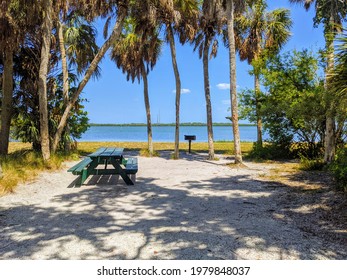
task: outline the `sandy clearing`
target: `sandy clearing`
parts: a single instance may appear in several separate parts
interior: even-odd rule
[[[247,162],[248,168],[231,168],[225,165],[231,160],[221,156],[219,161],[205,161],[205,155],[200,154],[190,155],[182,154],[181,160],[169,160],[169,155],[164,152],[159,158],[139,158],[139,169],[136,186],[128,186],[117,176],[93,176],[80,188],[72,187],[72,183],[76,177],[65,170],[77,162],[68,162],[65,169],[51,173],[43,173],[35,181],[18,187],[16,193],[0,198],[0,259],[262,259],[347,259],[346,232],[331,225],[322,224],[327,220],[313,220],[312,216],[319,217],[321,208],[309,200],[301,200],[303,194],[292,192],[288,187],[265,180],[264,177],[274,165]],[[321,222],[318,234],[313,230]]]

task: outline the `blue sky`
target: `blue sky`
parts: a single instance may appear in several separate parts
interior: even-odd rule
[[[91,123],[146,123],[146,117],[143,96],[143,87],[142,83],[127,81],[125,76],[106,55],[101,64],[102,76],[97,80],[91,80],[85,88],[82,96],[89,101],[84,105],[88,112]],[[189,44],[182,46],[177,44],[177,58],[183,92],[181,96],[181,111],[180,118],[181,122],[206,122],[206,109],[204,91],[202,62]],[[175,83],[169,47],[164,45],[159,61],[149,75],[149,94],[152,118],[152,123],[156,123],[159,118],[161,123],[175,123]],[[292,37],[282,51],[289,51],[295,49],[300,50],[304,48],[308,48],[314,51],[324,47],[324,40],[321,27],[317,28],[313,27],[314,10],[306,12],[302,6],[296,5],[290,5],[288,0],[279,0],[275,1],[268,1],[269,10],[282,7],[290,9],[294,23],[291,31]],[[228,50],[220,43],[217,58],[210,60],[210,80],[213,122],[226,122],[225,117],[231,115],[228,110],[230,106],[229,79]],[[237,88],[253,88],[253,79],[248,73],[249,67],[247,62],[237,61]],[[102,35],[102,24],[98,23],[97,27]]]

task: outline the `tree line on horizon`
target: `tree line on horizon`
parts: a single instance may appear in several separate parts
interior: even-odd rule
[[[179,158],[180,99],[181,91],[180,73],[176,55],[176,44],[190,44],[202,60],[208,136],[209,160],[214,158],[212,111],[209,80],[209,60],[217,55],[220,41],[229,50],[229,59],[231,113],[230,118],[233,128],[235,163],[242,163],[242,155],[239,128],[239,113],[257,124],[257,148],[263,148],[262,130],[264,126],[272,132],[276,139],[285,143],[293,141],[288,135],[288,131],[294,130],[301,135],[308,135],[307,131],[313,131],[309,143],[317,141],[314,135],[319,134],[325,163],[332,163],[336,154],[336,149],[346,135],[347,45],[347,35],[343,28],[347,12],[347,2],[336,0],[288,0],[294,4],[302,4],[305,9],[315,8],[314,25],[323,24],[326,47],[320,53],[319,62],[303,52],[291,58],[284,58],[280,51],[291,35],[292,20],[288,9],[278,9],[268,12],[266,0],[146,0],[142,1],[126,0],[96,0],[48,1],[3,0],[1,4],[0,23],[1,126],[0,131],[0,155],[7,155],[10,136],[32,143],[35,150],[40,150],[44,161],[49,161],[51,154],[60,149],[69,150],[72,138],[78,137],[87,129],[88,121],[81,95],[90,78],[100,76],[99,63],[108,51],[116,66],[125,73],[128,80],[143,82],[147,122],[148,145],[149,155],[153,154],[152,127],[147,76],[154,67],[159,57],[161,47],[165,43],[169,44],[175,78],[176,97],[175,106],[176,110],[174,158]],[[241,93],[241,106],[239,106],[236,85],[236,55],[253,67],[251,73],[254,77],[254,89]],[[96,31],[93,23],[100,18],[104,19],[104,42],[100,47],[96,43]],[[325,76],[316,83],[314,71],[319,63],[323,65]],[[307,113],[307,108],[319,109],[319,117],[311,118],[313,114]],[[317,107],[294,106],[301,102],[317,103]],[[287,85],[295,85],[289,91]],[[335,47],[337,40],[341,45]],[[300,76],[297,72],[306,73]]]

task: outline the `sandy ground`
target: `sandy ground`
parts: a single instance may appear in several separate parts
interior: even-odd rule
[[[15,193],[0,198],[0,259],[253,259],[347,259],[346,200],[341,194],[336,194],[319,175],[313,178],[286,177],[286,182],[273,181],[269,175],[273,169],[282,166],[262,163],[246,163],[248,167],[230,168],[227,164],[232,160],[221,156],[219,161],[206,161],[204,155],[188,155],[183,152],[181,160],[170,160],[168,153],[163,152],[159,158],[139,158],[139,170],[135,186],[127,186],[119,176],[93,176],[82,186],[77,188],[72,185],[76,177],[65,171],[77,162],[68,162],[63,170],[51,173],[43,173],[35,181],[18,187]],[[305,186],[315,186],[306,189],[299,185],[306,181]]]

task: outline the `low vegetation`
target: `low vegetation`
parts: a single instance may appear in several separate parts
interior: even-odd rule
[[[56,170],[62,167],[62,163],[67,160],[78,159],[77,153],[63,154],[65,153],[56,153],[48,163],[43,161],[41,153],[33,151],[32,149],[28,149],[26,144],[18,143],[14,143],[14,145],[10,145],[12,151],[9,155],[0,157],[1,167],[2,167],[3,175],[0,179],[0,195],[7,194],[5,193],[13,192],[15,187],[22,182],[27,182],[33,180],[39,173],[43,171]]]
[[[56,153],[49,162],[44,162],[40,153],[32,150],[30,144],[17,142],[11,142],[9,148],[9,154],[5,157],[1,157],[0,160],[3,171],[3,176],[0,180],[0,195],[12,192],[19,183],[23,182],[27,182],[34,179],[41,171],[53,171],[62,168],[64,161],[71,160],[77,160],[79,156],[83,156],[88,154],[103,146],[113,146],[124,147],[125,149],[137,151],[142,156],[148,156],[147,147],[147,142],[86,142],[78,143],[77,150],[69,153]],[[232,142],[215,142],[215,148],[216,152],[222,154],[233,154],[233,147]],[[174,143],[164,142],[166,143],[154,143],[155,156],[159,156],[160,151],[174,151]],[[208,144],[198,142],[192,144],[192,152],[206,152],[208,149]],[[242,143],[243,151],[246,153],[250,151],[252,147],[252,143]],[[188,143],[180,143],[180,150],[188,150]]]

